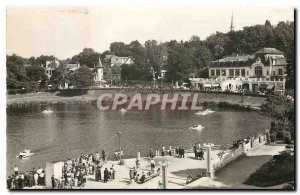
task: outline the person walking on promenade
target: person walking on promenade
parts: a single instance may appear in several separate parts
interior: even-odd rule
[[[53,174],[51,178],[52,189],[55,189],[55,179]]]
[[[104,183],[107,183],[109,175],[109,170],[108,172],[107,168],[105,168],[104,173]]]
[[[19,171],[17,166],[15,164],[14,168],[14,172],[16,176],[20,174],[19,173],[18,171]]]
[[[153,157],[150,162],[151,170],[152,172],[155,168],[155,160],[154,162]]]
[[[197,156],[197,144],[195,143],[194,147],[193,145],[193,150],[195,155],[195,159],[199,158]]]

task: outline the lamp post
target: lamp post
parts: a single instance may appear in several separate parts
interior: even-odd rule
[[[118,137],[119,141],[119,155],[120,165],[121,163],[121,159],[122,161],[121,157],[122,159],[121,150],[121,133],[123,132],[118,131],[120,132],[117,132]]]

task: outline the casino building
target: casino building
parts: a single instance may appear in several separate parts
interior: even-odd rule
[[[230,56],[214,61],[212,61],[209,67],[209,78],[190,78],[190,82],[194,88],[202,90],[216,90],[238,92],[242,89],[252,92],[274,92],[284,94],[286,70],[287,62],[283,52],[275,48],[263,48],[251,55],[235,56]]]

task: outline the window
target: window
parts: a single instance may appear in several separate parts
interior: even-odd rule
[[[249,70],[247,70],[247,76],[249,76]]]
[[[273,71],[273,76],[275,76],[275,71]]]
[[[261,66],[257,66],[256,68],[255,66],[255,76],[257,77],[261,77],[262,75],[262,67]]]
[[[220,76],[220,70],[218,68],[216,71],[216,76]]]
[[[235,69],[235,76],[240,76],[240,69]]]
[[[234,69],[229,69],[229,76],[234,76]]]
[[[211,76],[215,76],[215,70],[211,70]]]
[[[269,75],[269,71],[267,71],[266,74]]]
[[[222,69],[222,76],[226,76],[226,70],[224,69]]]
[[[282,69],[280,69],[282,68],[278,69],[278,75],[282,75],[283,73]]]
[[[241,76],[245,76],[245,69],[241,69]]]

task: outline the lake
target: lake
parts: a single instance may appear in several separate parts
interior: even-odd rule
[[[119,146],[117,132],[121,130],[121,145],[125,158],[136,157],[136,153],[140,151],[142,156],[146,156],[150,147],[158,149],[163,145],[182,146],[185,148],[191,148],[195,142],[221,144],[231,144],[233,140],[240,139],[260,133],[270,126],[271,119],[252,111],[237,111],[230,109],[224,109],[212,108],[217,112],[204,116],[200,116],[193,114],[197,111],[174,111],[168,110],[162,111],[157,108],[147,111],[130,111],[122,115],[121,111],[100,111],[93,106],[88,104],[84,105],[73,105],[66,104],[62,105],[53,105],[46,107],[54,112],[46,114],[42,113],[45,107],[37,106],[29,108],[20,108],[11,110],[7,112],[7,168],[8,174],[12,174],[14,165],[18,166],[20,171],[24,172],[33,168],[44,167],[46,162],[50,162],[62,160],[78,156],[81,152],[86,153],[104,150],[108,153],[108,158],[113,158],[113,152],[117,150]],[[21,160],[15,157],[25,149],[31,149],[35,154],[28,159]],[[201,132],[188,128],[199,124],[205,127]]]

